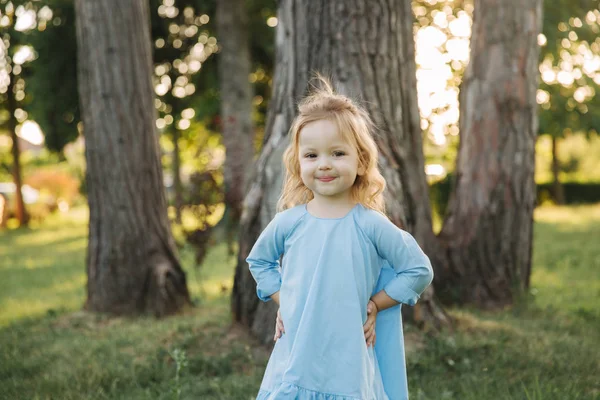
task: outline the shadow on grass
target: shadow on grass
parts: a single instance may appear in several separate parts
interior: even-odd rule
[[[80,258],[87,245],[87,238],[75,234],[73,237],[65,238],[54,241],[50,244],[35,246],[29,245],[27,250],[24,252],[23,248],[19,246],[8,246],[2,252],[3,262],[3,266],[0,266],[0,271],[5,271],[8,273],[12,271],[22,270],[23,266],[23,260],[30,260],[40,265],[39,269],[45,266],[60,266],[60,261],[65,256],[71,256],[76,255]],[[37,267],[31,266],[32,270]]]

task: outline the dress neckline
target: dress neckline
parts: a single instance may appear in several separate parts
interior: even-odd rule
[[[307,203],[305,203],[304,206],[304,210],[308,216],[314,219],[320,220],[331,221],[337,221],[342,220],[350,216],[360,205],[360,203],[355,204],[344,216],[336,218],[331,218],[319,217],[315,216],[308,211],[307,207]]]

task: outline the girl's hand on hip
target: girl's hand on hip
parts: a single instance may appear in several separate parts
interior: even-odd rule
[[[285,330],[283,322],[281,318],[280,310],[278,310],[277,313],[275,329],[274,341],[277,341],[285,332]]]
[[[367,320],[363,326],[363,329],[365,336],[367,347],[373,345],[374,347],[376,340],[376,335],[375,331],[376,319],[378,311],[377,307],[374,302],[370,300],[367,306]]]

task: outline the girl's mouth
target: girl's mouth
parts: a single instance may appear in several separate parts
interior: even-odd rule
[[[335,179],[335,177],[325,177],[323,178],[318,178],[320,181],[325,182],[329,182]]]

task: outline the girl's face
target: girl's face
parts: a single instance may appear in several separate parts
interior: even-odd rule
[[[362,175],[364,171],[358,167],[358,155],[355,148],[344,140],[335,123],[328,120],[318,120],[306,124],[299,133],[298,154],[300,165],[301,178],[303,182],[313,193],[316,200],[333,201],[350,201],[351,189],[358,175]]]

